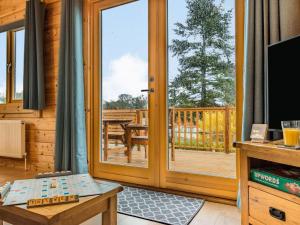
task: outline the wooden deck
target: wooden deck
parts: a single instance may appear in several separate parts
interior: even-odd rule
[[[175,161],[171,161],[169,167],[170,170],[175,171],[214,176],[232,178],[236,178],[236,154],[234,153],[215,152],[207,151],[185,150],[180,149],[176,149],[176,157]],[[105,163],[109,163],[127,166],[142,167],[147,167],[149,161],[145,157],[145,152],[143,146],[139,152],[135,146],[132,153],[132,162],[127,164],[127,158],[124,154],[124,151],[121,149],[113,149],[109,150],[108,159]]]

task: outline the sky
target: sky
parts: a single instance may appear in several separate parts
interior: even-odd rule
[[[6,33],[0,33],[0,104],[5,102],[1,102],[1,100],[4,96],[5,98],[6,86],[6,50]]]
[[[23,30],[19,30],[21,31],[16,32],[16,65],[15,78],[16,86],[15,88],[17,93],[23,91],[23,77],[24,59],[24,45],[25,31]]]
[[[102,11],[102,78],[103,86],[102,93],[104,101],[116,100],[120,94],[130,94],[134,96],[142,95],[140,90],[148,87],[147,81],[148,79],[148,7],[147,0],[138,0],[138,1]],[[168,5],[168,37],[169,44],[176,36],[173,31],[175,22],[184,23],[187,13],[186,4],[186,0],[169,0]],[[172,79],[178,72],[178,59],[169,54],[169,79]],[[225,0],[224,9],[234,9],[234,0]],[[235,22],[233,16],[231,30],[234,35],[234,26]],[[221,1],[217,0],[218,4]]]
[[[148,59],[148,15],[147,0],[139,0],[139,1],[102,11],[102,60],[103,75],[102,79],[103,85],[103,90],[102,92],[104,100],[116,100],[119,95],[124,93],[136,96],[141,94],[140,89],[147,89]]]
[[[15,73],[15,84],[16,82],[15,88],[16,92],[22,92],[23,90],[23,79],[24,57],[24,37],[25,33],[24,30],[20,30],[15,33],[15,54],[16,58]],[[6,72],[7,56],[7,47],[6,49],[7,36],[6,32],[2,32],[1,34],[0,32],[0,104],[6,102],[1,102],[1,99],[6,96],[6,78],[7,70]]]

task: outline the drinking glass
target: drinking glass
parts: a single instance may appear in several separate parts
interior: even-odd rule
[[[300,121],[281,121],[282,125],[284,140],[284,145],[290,147],[299,147],[300,145]]]

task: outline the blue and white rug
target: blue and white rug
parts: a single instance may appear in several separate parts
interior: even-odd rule
[[[170,194],[148,190],[137,188],[128,187],[124,186],[124,191],[118,194],[118,213],[124,214],[165,224],[170,225],[188,225],[203,206],[204,200],[193,198],[186,197]]]

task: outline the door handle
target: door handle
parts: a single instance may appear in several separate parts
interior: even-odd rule
[[[270,207],[269,210],[270,215],[275,218],[279,220],[284,221],[286,220],[285,212],[272,207]]]
[[[154,92],[154,88],[149,88],[151,89],[142,89],[141,92],[145,92],[152,93]]]
[[[12,63],[8,63],[7,65],[7,69],[8,73],[10,73],[12,68]]]

